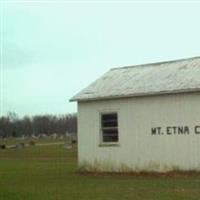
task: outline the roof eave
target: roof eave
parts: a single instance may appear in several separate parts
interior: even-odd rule
[[[189,89],[185,89],[169,91],[150,92],[130,94],[126,95],[115,95],[102,97],[86,98],[81,98],[75,97],[70,99],[69,101],[72,102],[76,102],[74,101],[81,102],[93,101],[104,100],[109,100],[113,99],[128,98],[135,97],[152,96],[163,95],[168,94],[172,94],[187,93],[200,92],[200,88],[193,88]]]

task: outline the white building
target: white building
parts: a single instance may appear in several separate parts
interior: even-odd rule
[[[78,152],[79,166],[86,170],[97,171],[154,171],[163,172],[175,170],[200,170],[200,57],[167,62],[117,68],[112,69],[88,87],[76,95],[70,101],[78,101]]]

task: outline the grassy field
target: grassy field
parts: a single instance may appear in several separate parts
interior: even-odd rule
[[[43,146],[29,147],[17,150],[13,149],[0,150],[0,200],[119,200],[171,200],[200,200],[200,175],[166,177],[152,176],[148,176],[118,175],[106,174],[102,175],[88,174],[81,174],[77,173],[77,153],[76,148],[68,150],[63,148],[63,145],[53,145],[51,146]]]

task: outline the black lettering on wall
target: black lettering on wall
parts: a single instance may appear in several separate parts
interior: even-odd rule
[[[161,131],[161,127],[156,128],[158,129],[158,133],[159,135],[162,134]]]
[[[189,134],[189,128],[190,127],[186,126],[184,128],[184,134]]]
[[[157,135],[163,134],[161,131],[161,127],[154,127],[156,128],[152,128],[151,131],[152,135],[156,135],[159,134]]]
[[[161,127],[157,127],[151,128],[151,134],[154,135],[165,135],[163,134],[172,135],[189,135],[191,130],[192,130],[191,134],[199,134],[200,136],[200,125],[196,125],[196,126],[190,128],[189,126],[167,126],[165,129]],[[164,129],[164,133],[163,131]]]
[[[178,127],[178,134],[184,134],[184,127]]]
[[[176,134],[177,132],[177,127],[173,126],[175,127],[171,127],[173,128],[173,134]]]
[[[195,134],[200,134],[200,126],[195,126]]]
[[[167,134],[170,135],[172,134],[171,129],[171,127],[167,127]]]
[[[156,135],[156,134],[157,130],[156,132],[157,128],[152,128],[151,131],[152,135]]]

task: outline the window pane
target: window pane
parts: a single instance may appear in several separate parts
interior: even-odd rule
[[[118,135],[114,135],[116,136],[103,136],[103,142],[118,142]]]
[[[113,113],[109,114],[103,114],[102,116],[102,120],[117,120],[117,113]]]
[[[101,124],[102,136],[103,142],[118,142],[118,118],[117,113],[106,113],[101,115]]]
[[[111,121],[102,121],[102,127],[117,127],[118,125],[117,121],[115,120]]]
[[[103,142],[114,142],[118,141],[118,129],[114,128],[116,129],[103,129],[102,133],[103,131]]]

